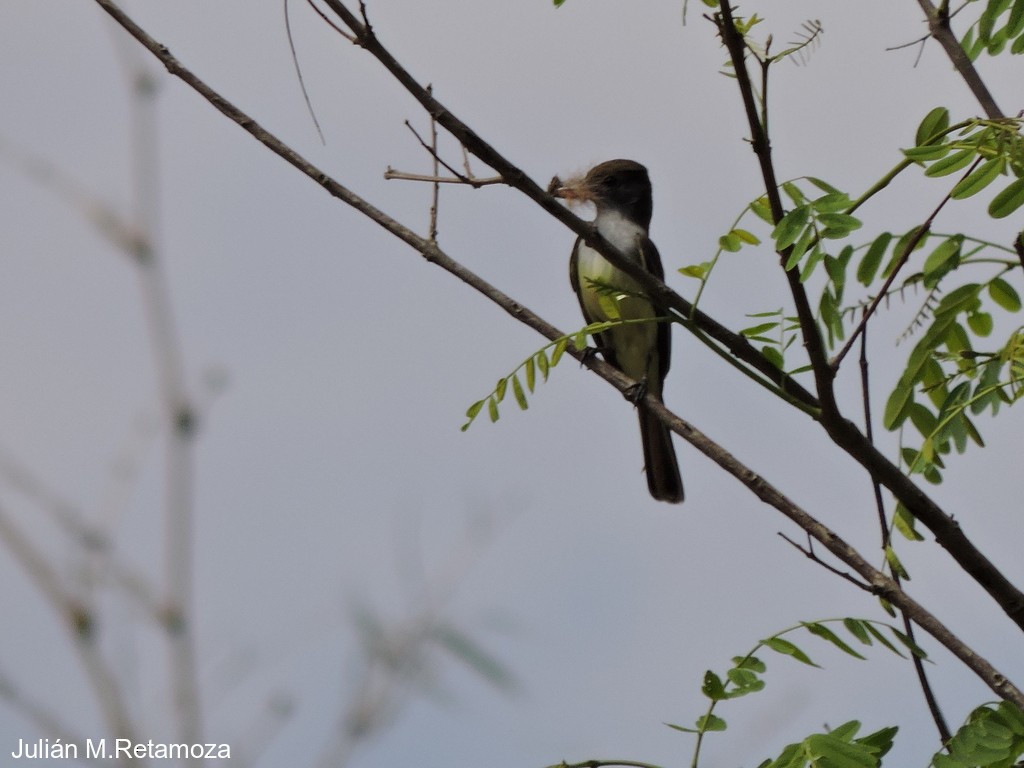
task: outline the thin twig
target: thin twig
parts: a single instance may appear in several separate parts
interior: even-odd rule
[[[850,335],[843,347],[830,361],[830,366],[837,371],[843,359],[851,349],[882,300],[886,295],[898,275],[921,240],[929,233],[936,218],[941,211],[952,198],[952,191],[956,185],[954,185],[920,226],[916,230],[914,234],[906,244],[895,266],[872,301],[864,312],[858,325]],[[985,157],[980,155],[961,177],[961,181],[972,173]]]
[[[465,184],[472,184],[472,179],[461,174],[443,159],[437,152],[436,139],[437,137],[436,120],[431,116],[431,131],[432,139],[431,143],[427,143],[416,130],[409,120],[404,121],[405,126],[411,131],[420,144],[430,155],[435,166],[433,175],[435,177],[439,176],[439,172],[438,165],[442,166]],[[428,84],[427,89],[428,93],[432,93],[432,86]]]
[[[288,42],[294,67],[307,110],[319,136],[322,145],[326,145],[325,137],[312,105],[300,66],[292,32],[289,8],[289,0],[283,0],[283,9],[286,35]],[[321,12],[313,5],[315,11]]]
[[[433,175],[412,174],[393,170],[389,165],[384,175],[385,179],[396,179],[418,181],[427,181],[434,184],[443,183],[458,183],[478,188],[488,185],[504,183],[504,179],[499,176],[482,179],[477,178],[470,172],[467,161],[465,174],[459,172],[439,155],[437,149],[437,124],[435,119],[431,116],[431,123],[432,141],[429,145],[419,134],[408,120],[403,123],[411,131],[422,147],[431,155],[434,166]],[[441,177],[439,171],[439,164],[453,174],[453,178]],[[432,87],[428,85],[428,92],[432,93]],[[463,146],[464,159],[465,161],[465,150]]]
[[[456,184],[463,185],[470,184],[475,187],[480,187],[505,183],[501,177],[475,178],[471,182],[467,182],[464,177],[449,177],[433,175],[409,173],[395,170],[389,166],[383,175],[385,180],[400,180],[422,182],[427,182],[433,184]]]
[[[927,706],[938,731],[942,745],[946,745],[951,738],[951,733],[925,669],[924,660],[912,653],[912,663]],[[866,435],[868,440],[873,442],[873,424],[870,395],[869,368],[867,352],[867,325],[865,324],[861,337],[859,369]],[[887,519],[880,484],[872,478],[873,493],[879,522],[883,552],[891,546],[891,529]],[[905,632],[912,642],[916,642],[914,625],[907,612],[901,611],[901,617]],[[899,574],[892,570],[891,574],[894,581],[902,586]]]
[[[826,570],[843,579],[849,582],[861,590],[871,593],[874,591],[871,585],[859,580],[849,573],[841,570],[821,560],[815,552],[813,548],[813,540],[809,534],[807,534],[808,543],[806,547],[802,546],[783,533],[777,532],[780,537],[811,560]]]
[[[314,10],[321,19],[336,32],[351,43],[356,43],[356,38],[351,34],[338,25],[319,8],[313,0],[306,0],[308,6]]]
[[[888,51],[895,51],[921,44],[923,50],[924,44],[934,36],[930,31],[928,33],[918,38],[905,43],[887,47],[883,50]],[[966,8],[973,0],[968,0],[954,11],[950,12],[948,16],[950,20]],[[918,52],[918,60],[922,53]]]
[[[433,242],[437,242],[438,228],[437,223],[438,217],[440,186],[439,182],[435,181],[432,186],[432,204],[430,210],[430,223],[428,239]],[[429,149],[433,162],[433,174],[435,178],[439,176],[440,166],[443,162],[438,154],[438,133],[436,120],[432,115],[430,120],[431,138]],[[432,84],[427,84],[428,93],[432,94]]]

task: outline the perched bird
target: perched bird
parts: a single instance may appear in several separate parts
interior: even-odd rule
[[[592,202],[596,208],[595,225],[600,234],[626,256],[660,279],[665,277],[658,250],[647,235],[652,213],[652,190],[646,167],[632,160],[618,159],[596,165],[582,177],[563,182],[556,176],[552,181],[548,192],[567,201]],[[637,283],[579,238],[574,245],[570,262],[570,280],[587,323],[616,319],[605,309],[609,302],[614,300],[620,320],[652,319],[664,316],[643,294]],[[598,348],[606,360],[645,388],[647,393],[661,401],[664,381],[670,366],[671,322],[663,321],[620,325],[596,335]],[[648,487],[654,499],[672,503],[682,502],[685,496],[669,429],[640,403],[638,411]]]

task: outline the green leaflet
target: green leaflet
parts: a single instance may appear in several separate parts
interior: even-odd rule
[[[915,144],[918,148],[924,145],[934,138],[941,136],[949,128],[949,110],[944,107],[936,107],[927,114],[919,126],[915,135]]]
[[[811,660],[809,656],[793,643],[780,637],[771,637],[762,641],[765,646],[781,654],[790,656],[799,661],[810,666],[819,666]]]
[[[1024,178],[1018,178],[1011,183],[994,197],[988,208],[989,215],[995,218],[1004,218],[1014,212],[1024,204]]]
[[[932,252],[927,258],[922,269],[925,279],[925,286],[931,288],[938,284],[939,280],[959,264],[963,237],[955,236],[943,240]]]
[[[1012,285],[1002,278],[996,278],[989,283],[988,288],[989,295],[998,305],[1007,311],[1015,313],[1020,311],[1022,307],[1021,300],[1019,295]]]
[[[868,248],[857,269],[857,279],[862,285],[867,286],[874,280],[886,251],[893,237],[892,233],[884,232],[875,238]]]
[[[696,724],[700,732],[724,731],[728,728],[725,720],[713,714],[707,714],[697,719]]]
[[[513,391],[515,399],[520,409],[524,411],[528,409],[528,403],[524,391],[517,375],[513,375],[512,379]]]
[[[977,148],[973,148],[963,149],[953,153],[931,164],[924,173],[929,177],[939,177],[951,174],[966,167],[974,160],[977,153]]]
[[[810,218],[811,209],[809,205],[801,205],[788,212],[779,222],[771,234],[775,242],[776,249],[780,251],[785,249],[792,245],[800,235]]]
[[[857,652],[824,624],[814,622],[812,623],[804,623],[804,626],[813,634],[831,643],[845,653],[861,660],[866,660],[866,657]]]
[[[1006,166],[1006,161],[1004,157],[998,156],[983,163],[966,177],[956,184],[951,192],[951,197],[955,199],[965,199],[981,191],[995,180],[1004,170]]]

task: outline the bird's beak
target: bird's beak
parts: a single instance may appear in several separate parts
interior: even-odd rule
[[[557,176],[552,178],[547,190],[548,193],[556,197],[564,199],[570,202],[587,202],[593,200],[592,194],[585,181],[585,177],[581,176],[572,178],[564,182]]]

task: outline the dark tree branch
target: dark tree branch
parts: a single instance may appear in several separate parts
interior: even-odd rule
[[[1024,594],[1003,575],[965,536],[957,523],[892,462],[876,449],[852,421],[842,415],[835,399],[833,385],[835,371],[825,358],[822,338],[796,270],[788,270],[787,275],[821,404],[819,421],[833,441],[866,469],[871,477],[879,481],[921,521],[967,573],[986,589],[1018,627],[1024,630]],[[752,147],[759,161],[774,221],[778,222],[784,213],[771,160],[769,139],[760,121],[753,89],[745,62],[746,44],[736,29],[729,0],[722,0],[715,21],[731,58],[752,134]],[[783,265],[787,259],[788,251],[782,253]]]
[[[930,32],[943,48],[954,67],[961,76],[989,118],[999,119],[1005,116],[998,106],[989,90],[953,32],[950,23],[950,15],[947,2],[943,2],[938,8],[928,0],[918,0],[919,5],[925,14]]]
[[[720,0],[720,13],[714,17],[722,40],[730,56],[751,132],[751,147],[758,160],[774,223],[778,223],[785,214],[772,160],[770,138],[767,131],[767,77],[771,59],[767,58],[760,62],[762,70],[762,109],[759,113],[757,100],[746,64],[746,44],[736,27],[729,0]],[[829,366],[820,330],[801,280],[799,268],[784,270],[797,315],[804,345],[813,373],[818,397],[821,404],[821,419],[825,421],[839,417],[833,386],[835,371]],[[788,259],[791,248],[779,253],[783,267]]]
[[[675,432],[748,488],[757,497],[789,518],[870,584],[874,592],[902,610],[973,671],[999,696],[1024,708],[1024,693],[901,589],[892,579],[876,569],[850,545],[695,427],[665,407],[658,399],[646,393],[643,404]],[[562,332],[451,258],[434,243],[419,236],[334,180],[267,131],[186,68],[163,46],[142,29],[111,0],[94,0],[97,4],[164,64],[168,71],[194,89],[215,107],[275,153],[321,185],[329,193],[357,210],[418,251],[429,261],[441,267],[489,298],[515,318],[552,340],[564,337]],[[628,398],[637,384],[609,363],[570,346],[566,351],[611,384]],[[532,184],[521,171],[515,170],[522,184]],[[560,209],[553,199],[540,192],[541,197]],[[365,28],[356,34],[365,46]],[[573,216],[573,226],[583,223]]]

